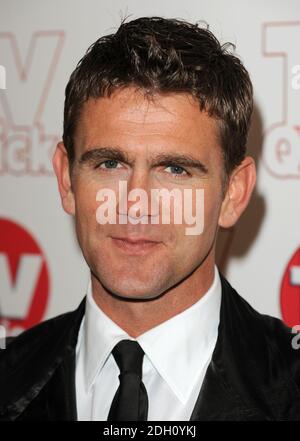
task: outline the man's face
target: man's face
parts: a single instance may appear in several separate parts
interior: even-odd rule
[[[116,91],[110,98],[90,99],[84,105],[75,135],[75,160],[71,175],[74,204],[74,211],[78,240],[85,258],[93,274],[103,287],[121,298],[151,299],[157,297],[189,276],[196,270],[200,275],[207,262],[214,263],[214,244],[222,202],[222,186],[223,164],[216,122],[204,112],[200,112],[198,103],[190,96],[182,94],[156,95],[151,101],[131,87]],[[161,212],[156,212],[140,213],[149,223],[132,224],[127,211],[134,202],[128,202],[127,209],[119,206],[118,190],[120,181],[126,181],[128,194],[132,189],[144,189],[150,198],[151,189],[179,189],[182,195],[184,189],[192,190],[193,215],[196,207],[196,189],[204,189],[204,228],[201,234],[194,235],[186,234],[187,225],[183,217],[183,224],[175,224],[173,219],[169,224],[162,224]],[[116,195],[116,212],[119,217],[116,224],[99,224],[95,216],[100,203],[95,198],[100,189],[111,189]],[[152,241],[152,243],[127,243],[126,239],[133,241],[138,239]],[[155,213],[160,223],[151,223]],[[120,218],[128,223],[119,224]]]

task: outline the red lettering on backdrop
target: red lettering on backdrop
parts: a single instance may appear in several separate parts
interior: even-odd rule
[[[262,162],[268,171],[274,178],[281,179],[300,179],[300,127],[299,114],[300,106],[298,80],[299,50],[297,45],[290,43],[299,40],[300,32],[300,21],[292,21],[290,22],[273,22],[263,24],[262,35],[262,46],[263,56],[270,58],[269,63],[274,62],[273,58],[281,59],[281,81],[276,88],[275,93],[281,100],[281,114],[278,121],[274,121],[267,129],[264,135]]]
[[[49,293],[49,274],[44,253],[32,234],[22,226],[8,219],[0,219],[0,271],[2,279],[1,284],[5,291],[1,293],[0,300],[0,324],[5,326],[7,334],[16,334],[25,329],[29,328],[38,323],[43,319],[48,301]]]
[[[281,285],[281,289],[280,300],[282,316],[283,320],[288,326],[292,327],[300,324],[300,249],[299,247],[288,263],[284,273]]]

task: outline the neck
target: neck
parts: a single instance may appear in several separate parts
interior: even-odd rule
[[[143,301],[126,300],[112,295],[107,291],[94,275],[92,275],[92,289],[93,297],[98,307],[120,327],[132,337],[135,338],[147,331],[186,310],[204,296],[212,284],[214,279],[214,260],[208,258],[188,277],[174,287],[169,289],[162,295],[151,300]]]

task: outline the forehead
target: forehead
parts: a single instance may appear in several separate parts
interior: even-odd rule
[[[109,97],[103,97],[96,99],[90,99],[83,105],[75,136],[75,144],[81,152],[96,146],[110,146],[126,148],[134,153],[142,152],[143,148],[150,147],[152,152],[163,150],[169,152],[180,149],[181,153],[210,153],[220,154],[218,130],[217,122],[205,112],[200,111],[198,102],[190,95],[181,93],[159,94],[147,96],[142,92],[130,87],[118,90]]]

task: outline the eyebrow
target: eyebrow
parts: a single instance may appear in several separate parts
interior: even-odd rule
[[[98,147],[88,150],[82,154],[78,162],[82,165],[86,164],[97,167],[98,163],[103,159],[110,160],[114,160],[132,165],[134,161],[131,160],[129,156],[126,152],[119,148],[113,147]],[[151,158],[151,162],[153,166],[176,165],[184,167],[193,168],[199,170],[203,174],[208,174],[208,168],[199,160],[190,155],[173,153],[172,154],[166,153],[161,153],[156,155]]]

